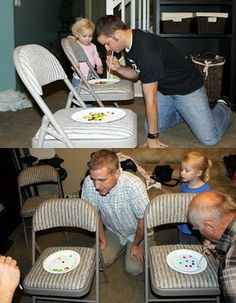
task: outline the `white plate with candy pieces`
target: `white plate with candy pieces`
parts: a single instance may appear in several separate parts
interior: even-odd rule
[[[113,121],[118,120],[122,118],[127,114],[124,110],[116,108],[98,107],[99,108],[94,107],[94,108],[87,109],[79,111],[75,113],[71,116],[72,119],[78,122],[88,123],[92,124],[93,123],[104,123]]]
[[[54,253],[49,256],[44,260],[43,267],[47,272],[55,274],[63,274],[69,272],[75,268],[76,267],[77,267],[80,262],[80,255],[76,252],[72,250],[62,250]]]
[[[207,266],[207,261],[205,257],[204,257],[199,253],[193,250],[185,249],[178,249],[180,250],[175,250],[168,254],[166,258],[167,264],[173,269],[179,272],[187,274],[196,274],[201,272],[205,270]],[[199,264],[199,262],[200,258],[201,260]]]
[[[91,84],[100,85],[110,85],[116,83],[120,81],[119,79],[111,78],[102,78],[98,79],[94,79],[87,81]]]

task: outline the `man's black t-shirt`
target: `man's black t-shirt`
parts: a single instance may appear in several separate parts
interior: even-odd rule
[[[159,36],[151,33],[144,32],[140,30],[136,29],[132,30],[133,38],[131,49],[129,51],[125,51],[125,60],[127,65],[133,67],[139,74],[139,78],[143,84],[158,81],[158,88],[161,93],[165,95],[177,95],[175,94],[183,95],[188,94],[198,89],[203,86],[203,79],[199,72],[191,61],[184,56],[173,44]]]

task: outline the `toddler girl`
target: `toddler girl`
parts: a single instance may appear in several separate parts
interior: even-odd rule
[[[72,32],[73,36],[77,39],[77,41],[87,55],[88,59],[94,68],[96,65],[96,69],[98,74],[102,74],[103,73],[103,69],[102,62],[97,51],[96,45],[92,43],[93,35],[95,27],[93,23],[89,20],[84,18],[76,21],[72,26]],[[84,62],[80,63],[80,69],[83,74],[87,79],[89,75],[89,69],[88,65]],[[78,75],[74,72],[72,80],[72,84],[74,87],[78,86],[80,80]]]
[[[210,167],[212,166],[212,162],[204,155],[199,152],[194,152],[194,151],[186,154],[183,159],[181,165],[181,170],[180,174],[182,181],[180,191],[188,193],[198,193],[206,191],[211,191],[211,187],[206,183],[209,179],[210,175]],[[179,234],[179,243],[198,243],[199,239],[194,233],[191,228],[190,224],[178,224]]]

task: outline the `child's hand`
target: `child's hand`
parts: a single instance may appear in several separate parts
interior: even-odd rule
[[[97,72],[98,74],[102,74],[103,72],[103,67],[101,66],[97,66]]]

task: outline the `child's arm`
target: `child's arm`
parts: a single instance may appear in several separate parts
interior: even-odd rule
[[[94,58],[96,66],[96,71],[97,69],[98,74],[102,74],[103,72],[103,67],[102,62],[100,58],[95,44],[94,45]]]

